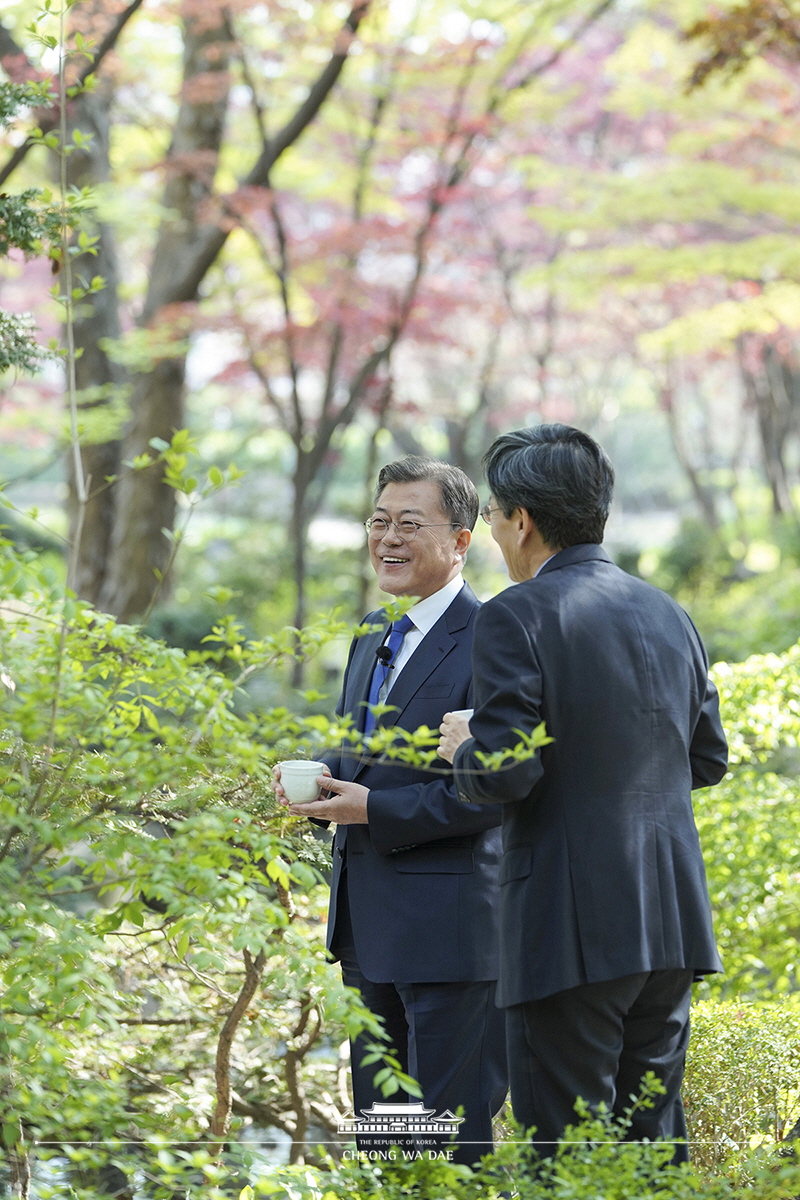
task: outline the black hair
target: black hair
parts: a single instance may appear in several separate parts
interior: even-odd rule
[[[482,461],[493,498],[508,518],[517,506],[526,509],[535,523],[541,537],[548,546],[562,549],[570,545],[601,542],[613,493],[614,470],[604,451],[590,436],[578,429],[561,424],[544,424],[501,435],[493,442]]]
[[[443,461],[417,456],[409,456],[387,464],[379,472],[374,498],[376,505],[386,486],[391,483],[406,483],[431,480],[439,486],[442,509],[451,520],[454,527],[473,530],[478,517],[479,499],[477,490],[467,475],[459,468]]]

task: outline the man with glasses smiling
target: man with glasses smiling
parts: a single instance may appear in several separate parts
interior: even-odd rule
[[[328,948],[341,961],[344,983],[358,989],[369,1008],[382,1018],[404,1070],[420,1081],[424,1106],[434,1117],[463,1110],[457,1144],[451,1151],[445,1139],[439,1148],[455,1160],[471,1165],[492,1149],[492,1119],[506,1096],[505,1022],[494,1001],[498,948],[496,919],[500,816],[495,805],[466,805],[458,799],[448,765],[439,760],[428,770],[359,755],[349,745],[327,757],[329,798],[289,809],[335,825]],[[365,733],[376,724],[414,730],[423,725],[436,729],[447,711],[467,709],[472,703],[471,654],[473,624],[479,602],[461,576],[480,502],[473,484],[460,469],[434,460],[411,457],[386,465],[379,474],[373,516],[366,522],[370,557],[382,592],[417,599],[397,628],[387,626],[384,611],[370,613],[364,621],[384,628],[353,640],[337,712],[350,715]],[[362,1066],[368,1039],[358,1039],[351,1048],[355,1116],[386,1099],[372,1082],[378,1065]],[[389,1138],[357,1136],[360,1151],[388,1151],[390,1141],[407,1141],[398,1133]],[[393,710],[377,715],[374,706],[386,702]],[[425,1149],[438,1139],[425,1134]]]

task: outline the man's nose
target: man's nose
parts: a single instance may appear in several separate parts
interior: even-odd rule
[[[400,535],[394,522],[389,522],[387,529],[381,540],[385,542],[388,541],[392,544],[403,544],[403,539]]]

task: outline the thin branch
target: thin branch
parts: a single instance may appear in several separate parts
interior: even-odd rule
[[[487,110],[487,115],[492,115],[498,111],[503,101],[515,92],[525,88],[559,62],[566,52],[578,44],[588,30],[609,10],[614,6],[617,0],[602,0],[556,48],[544,59],[534,66],[514,83],[509,84],[504,81],[504,71],[496,78],[493,99]]]
[[[279,245],[281,254],[281,263],[275,263],[256,227],[228,200],[223,200],[223,210],[237,222],[244,232],[249,234],[269,272],[275,276],[281,292],[285,320],[288,326],[291,321],[287,278],[286,239],[274,201],[270,204],[273,221],[280,229]],[[293,384],[292,393],[293,397],[294,431],[286,412],[272,388],[269,377],[258,362],[246,322],[241,321],[241,328],[248,346],[248,362],[262,385],[269,401],[277,415],[283,430],[296,442],[302,435],[297,380],[298,370],[291,343],[287,349]]]
[[[283,341],[292,384],[292,408],[294,416],[295,442],[299,449],[304,434],[304,417],[300,401],[298,384],[299,372],[292,331],[293,323],[288,283],[289,275],[288,243],[284,226],[274,193],[270,189],[269,196],[269,207],[276,235],[279,257],[277,273],[284,315],[285,327]]]
[[[301,1155],[308,1122],[308,1115],[305,1100],[305,1093],[300,1080],[300,1069],[305,1055],[321,1029],[321,1019],[318,1012],[314,1009],[317,1020],[317,1024],[314,1036],[311,1041],[294,1048],[287,1046],[284,1057],[284,1078],[295,1115],[295,1127],[289,1160],[290,1163],[297,1162]],[[312,1009],[310,997],[306,992],[302,998],[302,1007],[299,1019],[291,1035],[295,1039],[302,1036],[308,1024]]]
[[[340,410],[326,421],[321,421],[314,450],[315,461],[322,462],[336,428],[351,421],[366,382],[383,362],[388,360],[408,321],[426,265],[427,244],[437,217],[446,202],[446,194],[458,185],[466,173],[469,165],[469,155],[478,133],[477,123],[464,137],[457,156],[449,165],[445,182],[431,191],[425,216],[415,236],[415,270],[399,306],[399,310],[383,346],[372,353],[362,365],[351,382],[348,400]],[[496,116],[502,104],[512,93],[525,88],[559,61],[565,52],[578,43],[585,34],[614,4],[616,0],[601,0],[572,33],[545,59],[512,84],[505,83],[501,75],[497,79],[484,110],[484,117]],[[466,64],[454,96],[446,135],[438,154],[439,166],[447,163],[447,153],[457,134],[460,119],[475,66],[475,59]]]
[[[401,58],[406,48],[401,44],[393,54],[386,81],[376,94],[366,135],[357,160],[357,169],[353,200],[353,223],[356,227],[362,222],[364,213],[364,202],[370,166],[377,141],[377,136],[388,106],[393,96]],[[335,391],[336,374],[344,341],[344,332],[341,320],[337,321],[330,342],[325,386],[321,406],[321,418],[325,418],[330,410]],[[358,256],[354,247],[347,256],[347,267],[351,272],[355,267]]]
[[[248,185],[269,186],[270,171],[278,159],[300,136],[316,116],[338,78],[348,57],[351,45],[359,26],[369,10],[371,0],[356,0],[337,38],[334,53],[309,92],[305,100],[294,115],[269,143],[245,181]]]
[[[89,63],[79,75],[79,81],[81,85],[85,83],[89,75],[95,73],[108,53],[113,50],[121,34],[129,20],[141,6],[144,0],[133,0],[119,15],[116,21],[103,40]]]
[[[238,57],[241,65],[243,79],[251,94],[251,101],[254,115],[261,142],[262,153],[267,153],[269,145],[269,140],[265,110],[259,99],[255,81],[250,68],[244,46],[240,41]]]
[[[188,1025],[193,1026],[205,1024],[196,1018],[187,1017],[185,1018],[117,1018],[119,1025],[138,1026],[169,1026]]]
[[[141,6],[144,0],[134,0],[122,11],[88,63],[79,74],[77,82],[82,88],[89,76],[96,74],[104,59],[114,48],[127,23]],[[4,184],[35,143],[27,138],[13,153],[5,165],[0,171],[0,185]],[[46,134],[58,125],[60,118],[58,108],[44,111],[39,120],[39,128]],[[0,54],[20,54],[24,53],[5,29],[0,37]],[[3,50],[3,47],[9,44],[15,48]]]

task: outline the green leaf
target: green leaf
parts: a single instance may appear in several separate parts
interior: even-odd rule
[[[280,884],[284,889],[288,891],[290,887],[290,879],[286,865],[281,858],[274,858],[267,863],[266,870],[269,878]]]
[[[8,1149],[12,1149],[20,1142],[20,1128],[18,1123],[4,1122],[2,1125],[2,1135],[3,1143]]]

